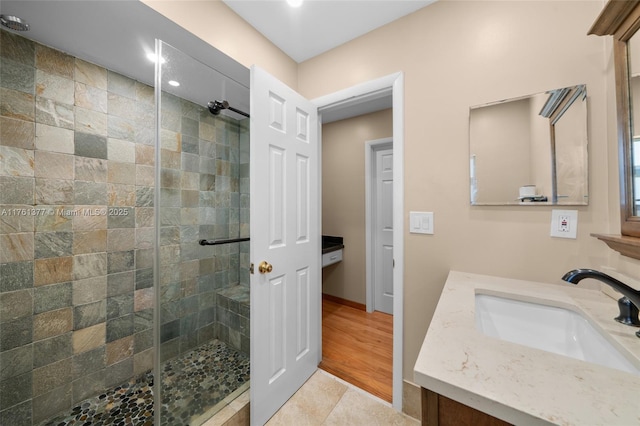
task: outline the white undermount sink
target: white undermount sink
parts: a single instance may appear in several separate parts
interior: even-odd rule
[[[624,356],[582,315],[569,309],[537,303],[528,302],[486,294],[479,293],[475,294],[475,312],[476,328],[488,336],[566,356],[639,375],[640,369],[635,366]],[[629,332],[633,331],[630,327]]]

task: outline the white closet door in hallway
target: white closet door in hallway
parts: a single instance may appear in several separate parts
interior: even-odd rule
[[[373,252],[374,265],[373,269],[374,305],[374,310],[393,314],[393,150],[390,144],[374,148],[375,158],[373,170],[373,213],[372,217]]]

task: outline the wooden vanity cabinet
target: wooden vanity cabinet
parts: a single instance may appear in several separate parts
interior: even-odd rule
[[[511,424],[446,397],[425,388],[421,388],[422,420],[422,425],[429,426],[509,426]]]

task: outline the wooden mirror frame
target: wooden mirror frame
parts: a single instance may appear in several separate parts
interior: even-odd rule
[[[595,234],[593,235],[606,243],[613,249],[626,256],[640,259],[640,216],[634,216],[633,177],[631,145],[632,141],[630,109],[629,68],[627,41],[640,29],[640,0],[609,0],[587,34],[603,36],[608,35],[613,36],[613,44],[616,89],[617,121],[619,156],[620,201],[621,213],[621,236]]]

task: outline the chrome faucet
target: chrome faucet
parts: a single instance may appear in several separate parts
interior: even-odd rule
[[[640,321],[638,318],[640,303],[640,291],[636,290],[616,279],[602,272],[591,269],[578,269],[567,272],[562,278],[563,280],[576,285],[581,279],[590,278],[600,281],[608,285],[623,295],[618,301],[620,311],[620,315],[613,319],[624,324],[633,326],[640,327]],[[640,338],[640,330],[635,335]]]

